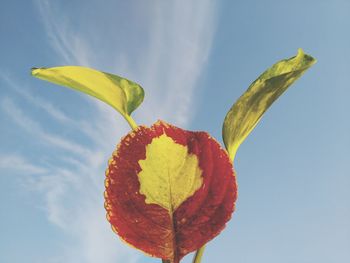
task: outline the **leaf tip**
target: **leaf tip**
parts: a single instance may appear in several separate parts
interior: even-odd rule
[[[301,57],[305,55],[305,53],[302,48],[298,48],[297,53],[297,57]]]
[[[36,76],[41,70],[41,68],[33,67],[31,69],[31,74],[32,76]]]
[[[316,63],[318,61],[315,58],[305,53],[302,48],[298,48],[297,54],[295,58],[296,58],[297,61],[301,61],[304,60],[306,64],[307,64],[309,68],[310,67]]]

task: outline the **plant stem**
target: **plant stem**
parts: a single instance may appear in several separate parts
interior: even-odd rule
[[[205,249],[205,245],[202,246],[202,247],[197,250],[194,256],[192,263],[200,263],[201,261],[201,259]]]
[[[169,260],[162,259],[162,263],[171,263],[171,261]]]
[[[133,130],[135,130],[138,126],[131,116],[127,115],[123,115],[125,119]]]

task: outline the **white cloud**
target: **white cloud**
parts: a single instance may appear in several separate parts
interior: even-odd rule
[[[52,118],[59,122],[63,125],[66,125],[86,135],[98,145],[100,145],[103,143],[103,139],[100,137],[102,129],[98,122],[93,123],[88,120],[77,120],[72,118],[66,113],[55,105],[41,97],[33,93],[28,85],[21,83],[17,82],[14,78],[7,75],[0,71],[0,77],[7,85],[11,91],[13,91],[29,102],[34,106],[42,110],[42,113],[48,115]]]
[[[59,54],[62,58],[62,60],[65,64],[69,63],[73,61],[78,64],[86,65],[87,67],[88,61],[85,43],[77,34],[77,32],[72,31],[75,25],[71,25],[64,14],[60,14],[52,5],[52,2],[45,0],[36,0],[36,6],[39,11],[48,36],[53,47]]]
[[[25,130],[30,133],[34,134],[37,138],[46,143],[60,148],[82,156],[89,156],[93,153],[91,150],[85,147],[74,142],[56,135],[50,133],[43,130],[39,123],[35,121],[29,117],[17,106],[15,104],[10,98],[5,97],[1,100],[0,105],[4,112],[8,114],[14,122],[15,122]]]
[[[2,72],[0,72],[0,78],[5,81],[12,91],[14,91],[30,102],[37,107],[41,108],[46,113],[57,120],[64,123],[70,123],[70,125],[73,121],[62,111],[49,102],[45,100],[38,96],[33,95],[35,94],[30,94],[29,90],[25,85],[17,83],[15,80],[6,75]]]
[[[195,99],[193,96],[198,88],[196,86],[198,78],[206,63],[211,45],[215,26],[214,11],[215,6],[212,1],[175,1],[170,3],[162,2],[161,4],[155,5],[152,11],[154,18],[151,23],[150,32],[152,35],[149,47],[143,60],[143,64],[148,67],[141,74],[145,88],[153,87],[154,91],[151,95],[145,102],[145,106],[153,113],[149,117],[147,112],[141,116],[147,119],[153,118],[154,113],[160,112],[159,116],[176,124],[182,126],[186,126],[191,119],[195,110]]]
[[[148,125],[160,118],[183,127],[190,122],[195,108],[194,93],[198,89],[196,85],[208,57],[215,27],[215,8],[212,1],[208,0],[158,2],[153,5],[141,1],[139,6],[130,4],[127,8],[119,9],[115,1],[106,1],[101,5],[95,1],[85,1],[83,7],[78,14],[66,9],[57,2],[38,0],[36,4],[51,45],[60,58],[57,64],[75,64],[93,67],[110,72],[116,72],[138,82],[145,88],[146,94],[145,102],[136,113],[136,119]],[[94,150],[45,131],[40,124],[27,116],[9,99],[4,99],[1,106],[13,119],[16,123],[29,132],[35,133],[47,143],[62,148],[67,153],[59,159],[74,168],[60,167],[53,163],[48,173],[32,180],[27,186],[42,193],[45,198],[45,206],[49,220],[61,228],[67,235],[67,241],[70,245],[61,253],[66,263],[125,262],[136,262],[141,253],[137,253],[121,242],[111,230],[106,220],[103,206],[104,174],[108,157],[120,137],[130,129],[116,112],[103,104],[87,99],[87,103],[96,109],[96,115],[86,120],[78,121],[81,127],[90,122],[97,123],[93,126],[86,125],[85,129],[97,143]],[[76,120],[71,120],[64,111],[60,111],[48,102],[21,92],[23,96],[34,105],[43,108],[63,125],[70,125]],[[91,11],[100,12],[99,17],[92,17]],[[74,156],[78,154],[84,157],[77,160]]]
[[[13,171],[21,173],[30,174],[42,174],[47,172],[47,169],[40,166],[34,165],[21,156],[13,154],[9,155],[0,154],[0,170],[5,171],[9,170],[13,172]],[[7,172],[2,172],[3,175]]]

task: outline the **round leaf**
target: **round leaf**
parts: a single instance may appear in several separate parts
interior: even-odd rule
[[[237,186],[231,162],[227,153],[210,135],[204,132],[198,132],[186,131],[163,122],[158,122],[149,128],[141,126],[124,137],[110,160],[106,175],[105,205],[107,212],[107,217],[113,229],[126,242],[150,255],[177,263],[185,255],[199,248],[220,233],[233,212],[237,195]]]

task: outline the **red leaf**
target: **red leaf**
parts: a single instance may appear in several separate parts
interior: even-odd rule
[[[234,208],[237,195],[237,186],[231,162],[226,151],[206,132],[198,132],[186,131],[160,121],[156,123],[150,128],[141,126],[124,137],[110,160],[106,175],[105,205],[107,212],[107,218],[111,224],[114,231],[126,242],[152,256],[170,260],[175,263],[179,262],[182,257],[189,253],[198,249],[221,232],[230,218]],[[197,177],[198,188],[176,206],[172,206],[168,209],[160,202],[151,202],[158,197],[149,196],[141,186],[140,180],[149,180],[141,178],[142,164],[148,161],[147,147],[161,136],[174,142],[174,145],[180,145],[186,149],[188,159],[195,155],[198,162],[198,166],[201,172],[199,181]],[[171,146],[167,152],[151,152],[163,159],[166,154],[173,154]],[[162,168],[156,166],[151,169],[155,173],[161,173],[165,166],[161,163]],[[171,199],[176,193],[170,191],[169,195]],[[190,171],[184,176],[194,176]],[[168,170],[172,167],[171,163],[167,163]],[[157,193],[165,189],[156,189]],[[183,182],[175,182],[179,185]]]

